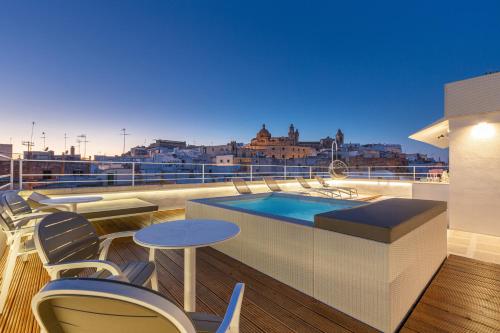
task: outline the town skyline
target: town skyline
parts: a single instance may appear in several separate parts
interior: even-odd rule
[[[66,132],[59,134],[60,138],[42,129],[37,129],[37,125],[35,121],[33,136],[33,144],[31,151],[37,151],[50,150],[57,154],[68,152],[73,145],[77,154],[84,156],[84,150],[87,158],[97,155],[120,156],[123,151],[123,132],[119,132],[125,128],[117,129],[112,146],[113,150],[101,150],[95,147],[101,147],[98,140],[93,140],[92,136],[85,134],[85,139],[81,138],[82,133],[90,133],[87,131],[80,131],[76,136]],[[256,137],[255,133],[264,125],[276,137],[287,136],[287,132],[288,126],[293,125],[300,133],[301,138],[305,141],[315,141],[329,137],[334,139],[338,130],[343,130],[339,127],[334,129],[328,134],[318,133],[316,137],[304,137],[299,124],[289,123],[285,128],[277,128],[266,123],[261,123],[258,128],[253,129],[253,134],[248,138],[236,139],[230,136],[224,141],[218,142],[203,142],[184,138],[170,137],[167,135],[161,135],[154,137],[141,140],[134,140],[133,132],[127,133],[126,139],[125,152],[130,152],[131,148],[143,146],[147,146],[156,140],[165,140],[184,141],[189,146],[209,146],[224,145],[234,141],[239,143],[248,144]],[[400,144],[404,152],[410,154],[419,153],[426,154],[438,160],[448,161],[446,150],[440,151],[435,155],[425,151],[408,151],[404,145],[398,142],[385,142],[381,141],[361,142],[350,140],[349,134],[344,142],[364,145],[373,144]],[[28,129],[29,133],[20,143],[0,140],[0,144],[13,144],[13,154],[17,155],[21,155],[28,150],[26,143],[30,140],[32,121]],[[108,138],[113,138],[110,134]],[[126,129],[127,132],[132,130]],[[66,151],[64,146],[66,143]]]

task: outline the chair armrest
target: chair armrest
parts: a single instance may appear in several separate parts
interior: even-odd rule
[[[121,232],[117,232],[109,234],[104,235],[99,237],[100,243],[99,249],[100,253],[99,258],[101,260],[105,260],[107,257],[108,252],[111,244],[114,239],[128,237],[133,237],[136,231],[125,231]]]
[[[64,263],[56,264],[45,264],[44,266],[52,277],[58,277],[60,272],[65,270],[87,268],[95,268],[98,270],[105,270],[110,272],[114,276],[118,276],[123,280],[129,282],[127,278],[123,274],[118,266],[114,263],[109,261],[101,260],[84,260],[82,261],[76,261]]]
[[[16,227],[19,226],[23,226],[34,220],[50,215],[52,213],[45,212],[44,213],[40,213],[28,214],[18,215],[13,218],[13,222]]]
[[[70,208],[66,205],[51,205],[49,206],[41,206],[36,208],[32,210],[34,214],[48,209],[56,209],[66,211],[70,211]]]
[[[16,228],[11,230],[4,230],[4,233],[8,233],[12,236],[17,237],[22,237],[32,235],[34,232],[34,226],[23,226],[17,227],[16,225]]]
[[[243,283],[237,283],[234,289],[228,306],[222,322],[215,333],[222,333],[239,332],[239,327],[241,307],[242,303],[245,286]]]

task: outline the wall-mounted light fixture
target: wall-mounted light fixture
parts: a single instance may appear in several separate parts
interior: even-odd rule
[[[479,139],[487,139],[491,138],[495,136],[495,129],[494,125],[491,124],[486,122],[481,122],[476,125],[472,127],[472,129],[471,133],[474,138]]]

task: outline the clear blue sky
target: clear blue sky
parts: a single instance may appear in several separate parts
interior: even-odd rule
[[[406,151],[437,152],[426,146],[407,139],[408,135],[443,115],[443,84],[500,69],[500,1],[214,1],[1,1],[0,20],[0,107],[1,121],[0,142],[8,143],[11,138],[19,151],[21,140],[28,138],[32,119],[36,122],[35,143],[41,149],[41,131],[47,132],[47,144],[53,149],[62,150],[64,132],[70,136],[69,143],[74,143],[77,134],[86,133],[89,141],[88,152],[119,153],[121,148],[120,128],[125,127],[133,134],[128,138],[130,146],[157,138],[186,140],[190,143],[219,144],[234,140],[248,142],[264,122],[274,135],[284,135],[290,122],[300,128],[302,140],[312,140],[334,134],[339,127],[344,130],[347,141],[365,143],[378,142],[403,144]]]

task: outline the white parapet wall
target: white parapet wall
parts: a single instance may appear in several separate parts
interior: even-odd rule
[[[192,184],[147,185],[143,186],[116,186],[92,188],[77,188],[49,189],[37,190],[41,193],[51,196],[92,195],[97,195],[102,196],[105,200],[109,200],[131,198],[139,198],[150,202],[159,205],[160,210],[177,209],[185,207],[187,201],[192,199],[216,197],[235,195],[239,194],[230,182],[219,182],[217,183]],[[393,197],[412,198],[412,187],[415,183],[408,181],[386,180],[343,180],[341,181],[329,181],[332,185],[347,186],[357,188],[360,193],[370,195],[380,195]],[[303,189],[296,180],[277,180],[284,191],[303,191]],[[248,182],[249,187],[253,193],[260,193],[269,192],[268,187],[261,181]],[[308,180],[312,187],[319,187],[319,183],[315,180]],[[23,191],[21,194],[26,198],[32,191]]]
[[[405,317],[445,258],[447,249],[446,230],[447,224],[446,213],[442,213],[394,242],[389,244],[347,235],[323,229],[291,223],[277,219],[190,201],[187,205],[186,218],[220,219],[236,223],[241,229],[240,235],[234,239],[214,247],[218,250],[266,274],[384,332],[394,332]]]

